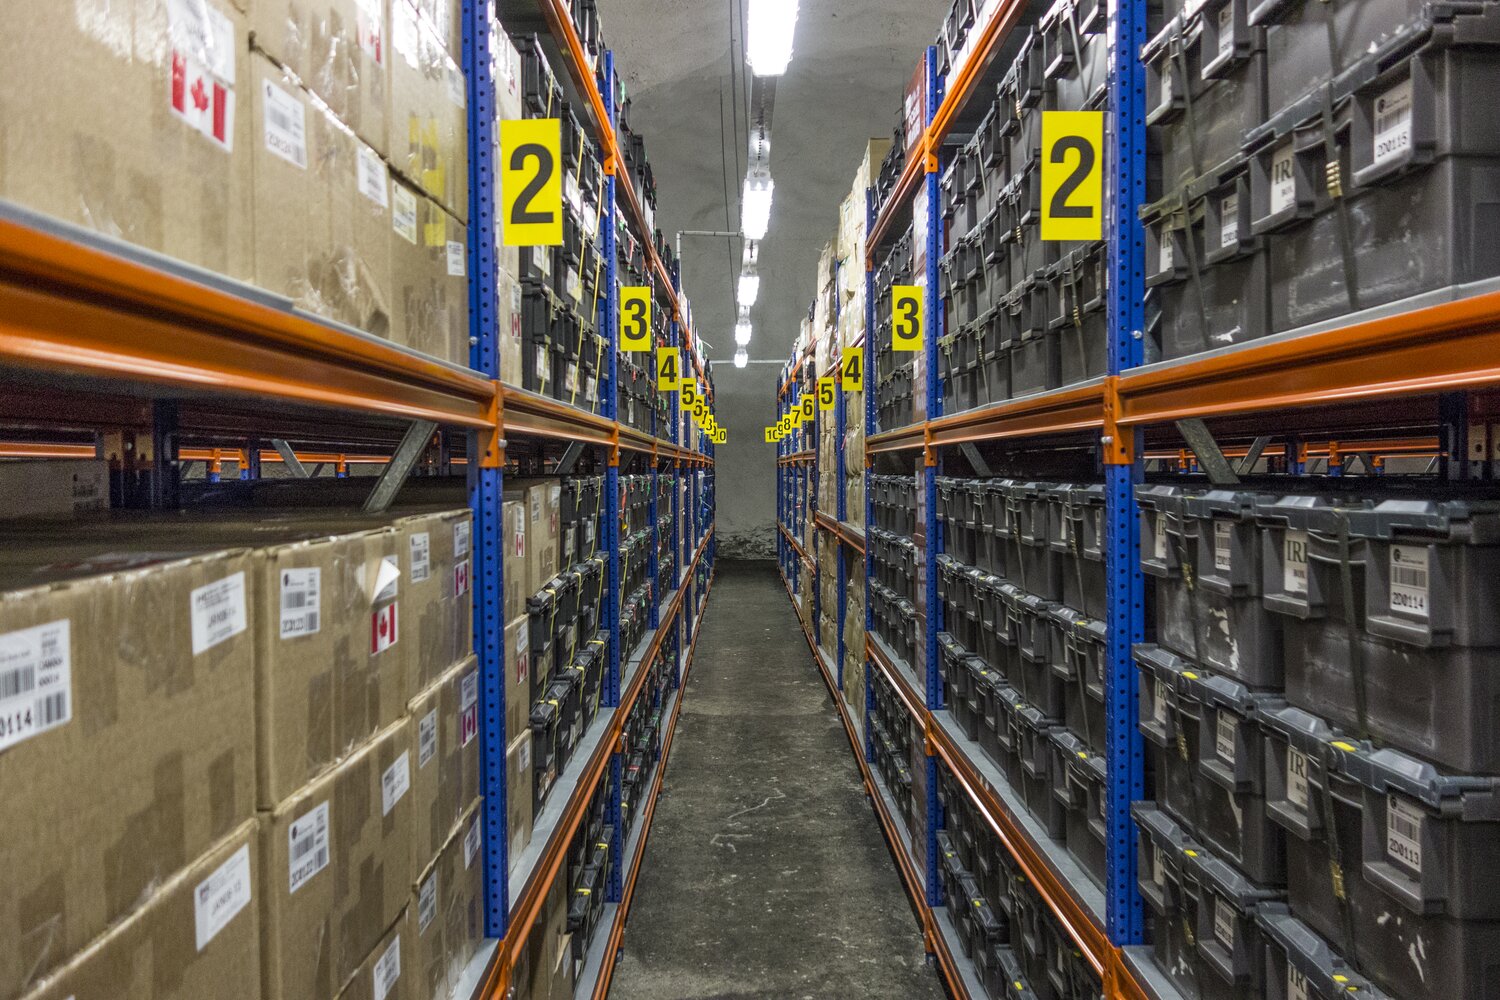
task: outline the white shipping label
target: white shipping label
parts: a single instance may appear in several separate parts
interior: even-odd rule
[[[1309,1000],[1309,996],[1306,977],[1289,963],[1287,969],[1287,1000]]]
[[[1164,887],[1165,883],[1165,872],[1164,853],[1160,847],[1153,847],[1152,866],[1152,878],[1154,883],[1159,887]]]
[[[480,849],[482,837],[480,825],[477,816],[464,836],[464,845],[465,869],[470,868]]]
[[[1376,97],[1374,102],[1373,163],[1378,165],[1401,156],[1410,150],[1412,142],[1412,109],[1413,88],[1412,79],[1408,77]]]
[[[566,172],[564,179],[564,193],[567,201],[578,215],[582,215],[582,194],[577,180],[573,172]]]
[[[289,847],[289,894],[293,894],[319,872],[328,866],[330,859],[329,803],[323,802],[312,810],[295,820],[288,829]]]
[[[1285,531],[1283,546],[1283,589],[1289,594],[1306,596],[1308,592],[1308,556],[1309,536],[1307,531],[1289,529]]]
[[[1429,618],[1429,588],[1430,550],[1424,546],[1410,546],[1392,545],[1390,555],[1390,576],[1389,597],[1391,609],[1424,618]]]
[[[466,559],[454,567],[454,581],[453,596],[457,597],[468,593],[470,588],[470,562]]]
[[[1390,858],[1403,864],[1419,873],[1422,869],[1422,851],[1421,834],[1423,815],[1419,809],[1391,793],[1387,801],[1387,852]]]
[[[241,571],[214,583],[192,590],[190,597],[191,623],[193,654],[197,655],[245,631],[248,625],[245,584],[245,573]]]
[[[393,599],[398,595],[399,581],[401,574],[398,555],[383,556],[372,570],[367,564],[364,569],[364,574],[369,583],[372,605]]]
[[[465,109],[467,100],[465,78],[461,70],[455,65],[450,63],[446,70],[448,89],[448,95],[451,103],[458,108]]]
[[[275,155],[298,168],[306,169],[308,160],[305,122],[306,108],[299,96],[286,92],[267,79],[262,83],[263,131],[265,147]]]
[[[71,720],[71,664],[70,619],[56,621],[0,635],[0,751]]]
[[[1218,714],[1216,730],[1215,752],[1218,757],[1231,765],[1235,764],[1237,743],[1238,719],[1228,711],[1220,710]]]
[[[388,815],[410,788],[409,751],[403,751],[391,766],[382,773],[382,797],[383,815]]]
[[[357,182],[360,193],[383,209],[389,208],[389,181],[387,169],[379,154],[369,147],[360,145],[357,163]]]
[[[1166,561],[1168,550],[1166,524],[1166,514],[1159,511],[1154,515],[1153,524],[1153,552],[1155,560]]]
[[[519,628],[515,642],[515,657],[517,682],[521,683],[526,681],[529,671],[529,628]]]
[[[1168,107],[1172,103],[1173,95],[1173,64],[1169,55],[1162,67],[1160,78],[1160,96],[1158,108]]]
[[[466,519],[458,522],[454,525],[453,545],[455,558],[464,558],[469,554],[470,548],[471,526],[470,521]],[[522,554],[523,550],[518,546],[517,555]]]
[[[1225,196],[1220,203],[1220,231],[1219,235],[1221,248],[1237,245],[1238,239],[1238,222],[1239,200],[1238,193],[1232,193]]]
[[[1309,803],[1308,756],[1293,748],[1288,748],[1286,771],[1286,787],[1288,800],[1303,810],[1308,808]]]
[[[1231,568],[1231,554],[1232,526],[1227,522],[1215,521],[1214,526],[1214,564],[1217,571],[1228,572]]]
[[[1221,58],[1232,53],[1235,45],[1234,14],[1234,3],[1230,2],[1221,7],[1217,15],[1218,36],[1217,41],[1217,56]]]
[[[377,960],[373,968],[373,980],[374,1000],[385,1000],[394,988],[400,974],[400,939],[398,934],[392,940],[390,944]]]
[[[167,10],[171,57],[169,96],[172,114],[226,152],[232,152],[236,109],[235,91],[237,46],[233,22],[211,5],[193,0],[167,0]]]
[[[477,737],[478,727],[478,671],[468,672],[461,680],[460,717],[460,746],[465,747]]]
[[[431,576],[430,541],[430,535],[425,531],[411,536],[410,543],[410,571],[412,584],[424,582]]]
[[[581,300],[582,290],[581,279],[578,271],[573,268],[569,268],[565,276],[565,286],[566,294],[572,299],[577,300]]]
[[[317,633],[320,629],[320,610],[321,570],[317,568],[283,570],[281,574],[280,615],[280,639],[285,640]]]
[[[438,711],[434,709],[419,721],[419,755],[418,764],[419,770],[425,767],[435,757],[438,747]]]
[[[1168,719],[1168,690],[1164,681],[1157,679],[1154,684],[1153,693],[1153,719],[1160,724],[1165,725]]]
[[[1235,913],[1232,905],[1224,897],[1215,896],[1214,935],[1225,947],[1232,948],[1235,934]]]
[[[417,199],[409,190],[398,184],[395,188],[393,202],[393,228],[396,233],[412,245],[417,245]]]
[[[1274,214],[1291,209],[1296,205],[1295,154],[1292,144],[1287,143],[1275,151],[1272,156],[1270,186],[1270,212]]]
[[[1158,271],[1163,272],[1173,271],[1175,258],[1173,242],[1174,238],[1172,233],[1168,231],[1163,231],[1160,237]]]
[[[446,245],[446,254],[447,272],[449,276],[462,278],[466,276],[466,246],[460,241],[448,241]]]
[[[430,878],[423,883],[419,890],[418,908],[419,934],[424,934],[433,921],[437,913],[438,893],[438,874],[435,870]]]
[[[243,845],[206,879],[197,886],[194,897],[196,938],[197,950],[201,952],[210,941],[242,910],[252,901],[251,865],[248,845]]]

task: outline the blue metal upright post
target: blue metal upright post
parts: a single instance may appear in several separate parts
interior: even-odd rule
[[[941,314],[938,278],[938,259],[942,244],[938,151],[930,148],[924,152],[925,192],[927,201],[926,264],[926,311],[923,347],[926,382],[926,419],[931,420],[941,416],[941,396],[937,374],[937,344]],[[941,684],[937,663],[939,611],[937,579],[938,531],[936,480],[938,454],[930,445],[924,449],[923,468],[925,508],[924,535],[926,612],[924,616],[926,699],[929,710],[941,706]],[[937,759],[929,742],[926,748],[927,755],[926,902],[931,906],[942,906],[943,896],[936,835],[942,821],[939,797]],[[940,98],[937,48],[929,46],[926,58],[926,102],[924,127],[930,129]]]
[[[1130,802],[1143,796],[1144,753],[1137,715],[1138,680],[1130,649],[1144,637],[1144,589],[1139,560],[1139,525],[1133,489],[1143,476],[1143,447],[1138,431],[1126,431],[1132,440],[1116,442],[1107,431],[1101,444],[1105,455],[1107,644],[1106,697],[1108,854],[1106,860],[1106,934],[1113,945],[1135,944],[1143,940],[1143,910],[1136,875],[1136,831],[1129,813]],[[1144,73],[1137,54],[1146,40],[1146,7],[1138,3],[1110,3],[1112,18],[1109,91],[1111,134],[1106,162],[1111,165],[1106,236],[1109,242],[1109,375],[1114,376],[1143,362],[1144,296],[1144,255],[1142,229],[1136,209],[1144,201],[1146,176]]]
[[[866,762],[874,764],[874,744],[869,717],[873,710],[872,667],[868,652],[869,637],[873,630],[873,606],[870,583],[873,576],[873,548],[869,531],[873,525],[872,466],[867,455],[861,455],[864,490],[864,524],[865,534],[864,573],[865,647],[859,651],[864,671],[863,728]],[[876,334],[875,272],[868,258],[864,261],[865,305],[864,363],[863,368],[864,437],[865,449],[876,432],[876,382],[871,373],[878,370]],[[874,188],[866,187],[866,237],[874,232],[878,214]]]
[[[503,478],[500,429],[470,434],[468,492],[474,522],[472,533],[473,628],[483,712],[480,737],[485,935],[496,939],[506,934],[509,919],[505,673],[502,511]],[[489,3],[466,0],[462,4],[463,66],[467,83],[468,128],[475,145],[471,164],[468,244],[471,329],[471,367],[492,380],[500,379],[497,330],[498,302],[494,214],[495,177],[491,151],[494,147],[496,109],[491,65]]]
[[[845,470],[846,410],[842,379],[841,294],[838,290],[843,263],[835,260],[833,270],[835,290],[834,315],[835,344],[833,348],[834,362],[831,371],[835,373],[834,435],[834,470],[835,518],[840,529],[847,518],[847,499],[845,493]],[[844,628],[847,606],[847,546],[840,533],[835,533],[837,598],[835,686],[840,693],[843,689],[843,674],[846,655],[846,643]]]

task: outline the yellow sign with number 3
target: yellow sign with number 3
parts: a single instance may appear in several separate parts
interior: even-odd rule
[[[619,291],[619,344],[621,352],[642,352],[651,350],[651,313],[652,309],[651,288],[643,286],[624,286]]]
[[[923,310],[924,291],[919,285],[893,285],[891,289],[892,305],[892,350],[912,352],[923,350],[924,321]]]

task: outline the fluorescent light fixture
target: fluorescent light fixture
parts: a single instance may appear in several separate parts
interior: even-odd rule
[[[736,324],[734,333],[735,339],[735,343],[740,346],[746,346],[750,342],[752,333],[752,327],[750,322],[746,319],[742,319]]]
[[[764,238],[768,230],[771,211],[774,182],[768,173],[757,173],[746,176],[743,192],[741,229],[744,236],[751,240],[760,240]]]
[[[755,76],[778,76],[785,73],[792,55],[793,39],[798,9],[798,0],[749,0],[748,27],[746,42],[746,58]]]
[[[748,355],[746,349],[742,348],[737,350],[734,356],[734,364],[736,368],[745,368],[748,362]]]
[[[738,280],[738,303],[741,308],[747,308],[754,305],[757,299],[760,282],[758,275],[752,270],[746,270],[741,273]]]

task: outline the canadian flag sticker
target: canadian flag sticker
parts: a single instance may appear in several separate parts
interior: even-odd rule
[[[235,40],[233,22],[203,0],[167,0],[169,36],[171,47],[170,102],[174,114],[227,152],[232,152],[235,117]]]
[[[470,563],[465,559],[454,568],[454,597],[460,596],[469,592],[470,584]]]
[[[395,645],[398,640],[398,602],[393,602],[373,612],[372,618],[372,634],[371,653],[377,654]]]

